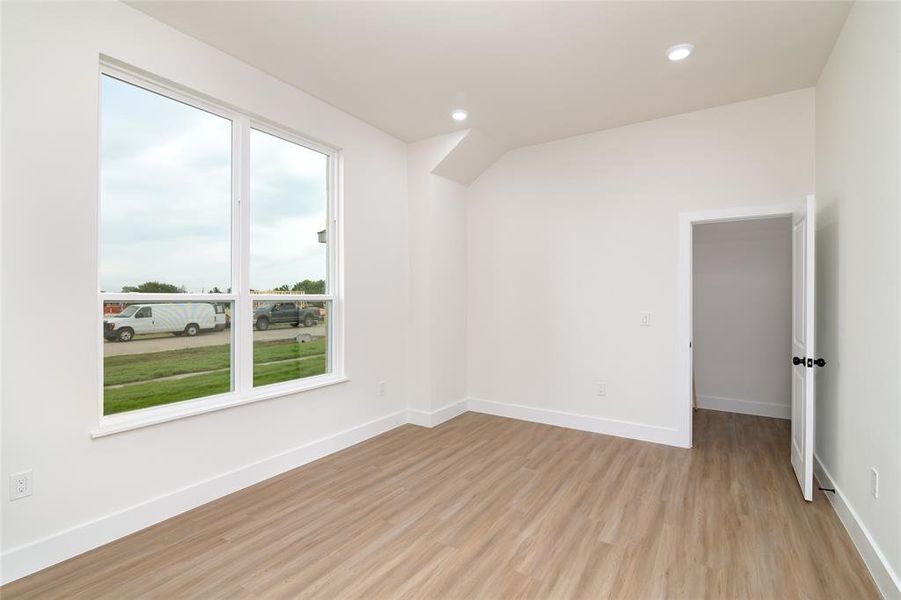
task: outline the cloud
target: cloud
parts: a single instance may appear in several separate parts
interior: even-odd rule
[[[231,121],[106,76],[103,80],[101,201],[101,288],[111,292],[152,279],[185,286],[190,292],[199,292],[216,286],[223,290],[230,287],[231,187]],[[327,157],[317,152],[255,130],[251,136],[252,287],[262,290],[308,278],[325,278],[325,246],[316,241],[316,232],[326,227]]]

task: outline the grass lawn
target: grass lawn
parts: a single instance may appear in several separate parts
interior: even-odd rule
[[[111,414],[196,398],[230,391],[230,345],[221,345],[151,353],[109,357],[104,360],[104,386],[128,385],[121,387],[107,387],[104,392],[104,414]],[[292,339],[254,343],[254,385],[259,386],[326,373],[326,354],[325,339],[320,339],[301,345]],[[198,374],[180,378],[157,381],[162,377],[192,374]]]

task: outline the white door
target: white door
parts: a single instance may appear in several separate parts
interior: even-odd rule
[[[814,374],[815,348],[814,332],[815,328],[814,311],[815,267],[815,197],[811,194],[793,214],[792,244],[793,248],[792,289],[792,370],[791,462],[806,501],[811,501],[813,496],[813,463],[815,380]]]

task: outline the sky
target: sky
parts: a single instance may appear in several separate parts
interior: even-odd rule
[[[102,79],[101,203],[101,290],[111,292],[152,280],[184,286],[188,292],[204,292],[216,287],[223,291],[230,289],[231,183],[231,121],[156,94],[105,75]],[[250,141],[251,289],[265,290],[307,279],[325,279],[327,263],[325,246],[318,242],[317,232],[327,227],[327,155],[252,129]]]

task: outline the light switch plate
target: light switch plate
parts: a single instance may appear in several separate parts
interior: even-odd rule
[[[650,326],[651,316],[651,312],[641,312],[640,315],[640,326],[646,327]]]

